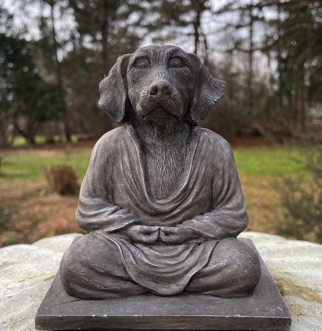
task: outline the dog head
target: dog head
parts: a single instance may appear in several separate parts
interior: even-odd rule
[[[127,54],[120,57],[110,71],[109,75],[100,82],[100,98],[99,105],[105,111],[117,122],[125,122],[129,120],[131,112],[135,112],[141,119],[162,125],[170,121],[176,121],[180,119],[185,119],[191,123],[198,123],[206,117],[210,109],[223,93],[225,82],[212,77],[207,69],[203,67],[198,57],[194,54],[184,52],[181,48],[173,46],[147,46],[139,49],[132,54]]]

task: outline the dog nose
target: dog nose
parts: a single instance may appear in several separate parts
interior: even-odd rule
[[[150,95],[156,96],[159,95],[171,95],[172,93],[172,89],[169,83],[165,81],[162,81],[154,83],[150,86],[149,91]]]

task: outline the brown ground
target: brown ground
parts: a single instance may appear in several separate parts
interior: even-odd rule
[[[57,194],[49,192],[46,182],[38,183],[24,183],[13,182],[2,184],[2,197],[0,197],[0,247],[12,244],[21,243],[31,243],[39,239],[44,237],[74,232],[83,232],[77,225],[74,217],[78,199],[74,196],[61,196]],[[248,230],[274,233],[274,226],[281,218],[278,194],[271,187],[271,183],[266,178],[251,179],[241,175],[241,180],[250,218],[250,223]]]
[[[49,192],[45,183],[23,183],[9,183],[2,185],[3,192],[2,197],[2,209],[6,209],[6,215],[2,217],[2,224],[0,218],[0,247],[11,244],[20,243],[31,243],[39,239],[44,237],[66,233],[83,231],[75,223],[74,216],[77,204],[77,197],[68,197]]]

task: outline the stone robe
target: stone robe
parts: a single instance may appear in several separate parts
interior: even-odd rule
[[[148,292],[160,295],[173,295],[186,291],[193,291],[222,296],[240,296],[252,291],[258,281],[260,272],[257,256],[244,244],[235,239],[238,234],[246,228],[248,221],[245,205],[232,153],[228,143],[220,136],[206,129],[194,126],[188,146],[184,169],[176,189],[166,199],[154,199],[150,188],[146,160],[138,138],[132,126],[126,125],[107,133],[98,141],[93,151],[89,167],[82,185],[76,217],[79,226],[89,232],[68,250],[61,265],[61,276],[67,292],[75,296],[96,299],[140,294]],[[198,234],[198,238],[181,244],[165,244],[158,242],[151,245],[132,242],[122,231],[131,225],[166,226],[187,228]]]

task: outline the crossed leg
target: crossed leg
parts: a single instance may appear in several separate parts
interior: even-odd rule
[[[101,299],[134,296],[149,292],[149,290],[135,283],[126,272],[122,257],[119,248],[110,242],[98,231],[86,235],[74,243],[65,254],[61,264],[60,271],[61,278],[66,291],[69,295],[86,299]],[[220,240],[213,252],[207,265],[193,276],[185,290],[189,292],[195,292],[222,297],[239,297],[248,295],[256,286],[260,277],[260,267],[258,258],[255,252],[245,244],[234,238]]]
[[[259,281],[261,272],[258,256],[251,248],[244,243],[234,238],[227,238],[219,242],[216,247],[207,266],[196,273],[186,289],[186,291],[197,292],[220,297],[241,297],[246,296],[252,292]]]
[[[85,299],[103,299],[121,297],[134,296],[142,294],[147,292],[147,290],[133,282],[125,270],[119,250],[117,246],[113,245],[97,232],[93,232],[84,236],[77,241],[73,243],[71,247],[67,250],[62,260],[60,268],[60,276],[66,291],[69,295]]]

